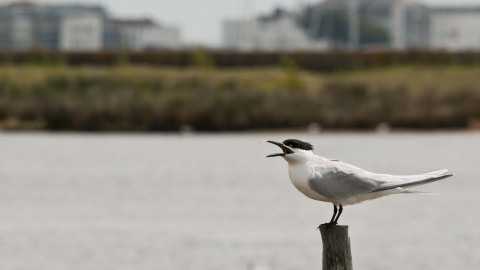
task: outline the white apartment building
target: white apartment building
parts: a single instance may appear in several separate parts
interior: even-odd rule
[[[253,20],[234,20],[223,22],[223,29],[224,45],[227,49],[242,50],[257,50],[272,51],[276,50],[285,51],[301,50],[324,49],[328,47],[326,43],[311,41],[304,30],[297,26],[294,16],[278,9],[272,16],[261,17]]]
[[[60,50],[67,51],[97,51],[102,49],[103,45],[103,17],[92,15],[84,15],[86,16],[70,17],[66,17],[61,20],[60,27]]]
[[[118,29],[120,38],[121,47],[135,50],[154,49],[160,48],[165,49],[172,49],[179,48],[181,45],[179,29],[175,27],[161,26],[149,19],[142,19],[138,20],[116,20],[115,23]]]
[[[430,48],[435,49],[458,51],[459,50],[480,50],[480,8],[443,8],[431,10],[430,18]]]

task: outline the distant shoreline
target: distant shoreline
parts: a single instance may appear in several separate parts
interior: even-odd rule
[[[21,64],[51,66],[59,65],[70,66],[87,66],[91,65],[107,67],[112,67],[120,65],[144,65],[153,67],[186,68],[204,63],[223,69],[273,68],[279,65],[285,57],[291,59],[299,69],[314,72],[333,72],[372,69],[378,69],[402,66],[480,66],[480,52],[470,51],[424,50],[408,50],[404,51],[386,50],[358,50],[354,51],[346,50],[277,52],[265,51],[251,51],[245,52],[241,51],[210,49],[190,49],[188,50],[162,50],[137,52],[119,51],[80,52],[40,51],[17,52],[7,51],[0,51],[0,65],[16,65]]]
[[[96,132],[256,132],[302,131],[308,128],[310,132],[364,131],[391,132],[416,130],[480,130],[480,67],[451,66],[441,67],[414,66],[332,73],[317,73],[301,71],[288,59],[277,68],[262,68],[221,70],[215,67],[205,66],[183,69],[130,65],[110,67],[81,66],[77,67],[58,66],[12,65],[0,66],[0,129]]]

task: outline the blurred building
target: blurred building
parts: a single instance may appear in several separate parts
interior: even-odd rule
[[[422,4],[407,0],[328,0],[322,3],[307,6],[299,12],[294,13],[277,9],[272,15],[259,17],[253,20],[226,21],[223,26],[224,36],[224,43],[227,48],[240,49],[260,49],[283,50],[321,49],[372,48],[396,49],[427,48],[429,44],[429,8]]]
[[[264,50],[268,51],[279,50],[283,51],[296,50],[324,49],[328,48],[324,42],[311,40],[307,34],[298,24],[297,17],[293,13],[280,9],[276,9],[271,15],[263,16],[250,20],[232,20],[224,22],[223,26],[224,38],[224,46],[229,49],[246,50]]]
[[[422,4],[408,0],[328,0],[321,3],[308,6],[301,11],[300,20],[302,26],[312,39],[327,39],[332,48],[374,48],[397,49],[427,48],[429,44],[429,8]]]
[[[103,49],[103,26],[104,18],[90,14],[81,14],[81,15],[65,17],[61,20],[59,34],[59,49],[63,51],[97,51]]]
[[[62,5],[48,6],[38,5],[28,2],[19,2],[0,7],[0,49],[19,50],[44,49],[49,50],[63,49],[67,50],[84,49],[102,49],[102,23],[107,17],[105,10],[98,6],[74,5]]]
[[[431,10],[430,19],[430,42],[431,48],[436,49],[459,50],[480,50],[480,7],[473,8],[445,7],[443,8],[436,8]]]
[[[140,50],[162,48],[178,48],[180,45],[180,33],[178,28],[161,26],[149,19],[140,19],[138,20],[117,20],[113,21],[119,31],[120,43],[122,47],[135,50]]]
[[[480,50],[480,6],[467,8],[457,7],[430,7],[414,0],[328,0],[305,6],[298,12],[291,12],[279,9],[267,16],[260,16],[254,19],[246,20],[227,21],[223,23],[224,41],[224,47],[231,49],[249,50],[253,49],[270,50],[346,49],[384,49],[388,50],[431,49],[464,50]]]
[[[39,5],[29,2],[17,2],[9,5],[0,6],[0,49],[17,51],[36,50],[89,51],[128,49],[139,50],[157,48],[176,48],[180,45],[179,30],[174,27],[161,26],[150,20],[136,20],[122,21],[111,18],[103,7],[96,5],[79,5],[75,4],[55,5]]]

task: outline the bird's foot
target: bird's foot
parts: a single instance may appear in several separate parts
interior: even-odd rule
[[[328,229],[338,224],[339,223],[335,223],[331,222],[332,223],[325,223],[318,226],[317,229],[319,230],[324,227],[327,229]]]

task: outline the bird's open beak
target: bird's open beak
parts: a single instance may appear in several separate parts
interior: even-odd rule
[[[265,142],[271,143],[276,145],[280,147],[283,151],[283,153],[272,154],[264,157],[264,158],[280,156],[287,156],[285,155],[294,153],[293,151],[281,143],[273,141],[265,140]]]

